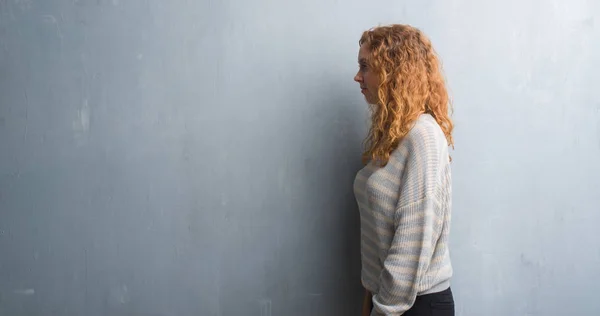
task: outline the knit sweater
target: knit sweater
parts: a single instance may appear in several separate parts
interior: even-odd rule
[[[448,146],[444,133],[433,117],[428,114],[422,114],[408,133],[392,153],[387,164],[383,168],[370,163],[358,172],[354,184],[354,190],[360,213],[361,225],[361,279],[363,286],[373,294],[373,307],[372,316],[385,315],[403,315],[414,303],[416,296],[443,291],[449,287],[452,270],[448,247],[448,238],[451,216],[451,175]]]

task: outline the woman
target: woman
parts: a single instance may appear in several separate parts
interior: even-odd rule
[[[454,315],[454,303],[450,285],[452,270],[448,247],[451,212],[451,178],[449,148],[453,143],[452,134],[453,124],[449,116],[449,101],[438,59],[428,38],[416,28],[405,25],[391,25],[374,28],[363,33],[358,58],[359,70],[354,79],[360,84],[361,91],[370,105],[372,117],[363,157],[366,166],[357,173],[354,188],[361,219],[361,281],[366,290],[362,315]]]

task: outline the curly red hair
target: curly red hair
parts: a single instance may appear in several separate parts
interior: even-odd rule
[[[376,27],[364,32],[359,42],[360,46],[367,45],[369,53],[368,65],[379,76],[378,103],[370,106],[372,122],[365,143],[365,150],[363,154],[363,162],[375,161],[385,165],[389,159],[390,155],[397,147],[400,141],[409,131],[413,124],[422,113],[427,113],[433,116],[445,134],[449,146],[453,146],[453,123],[450,117],[450,111],[451,107],[439,59],[429,39],[419,29],[406,25],[395,24],[393,25]]]

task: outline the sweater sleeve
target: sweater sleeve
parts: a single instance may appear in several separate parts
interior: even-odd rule
[[[394,224],[395,228],[393,239],[384,262],[380,276],[380,287],[378,293],[373,296],[373,305],[372,316],[389,315],[403,315],[414,303],[425,273],[428,269],[439,233],[439,217],[441,207],[436,194],[439,184],[438,170],[439,152],[434,144],[424,142],[411,147],[402,178],[402,185],[400,191],[400,200],[396,208]]]

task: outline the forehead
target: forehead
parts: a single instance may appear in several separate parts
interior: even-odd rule
[[[361,45],[359,50],[358,57],[359,63],[360,61],[364,61],[366,62],[368,58],[369,52],[369,51],[366,45]]]

